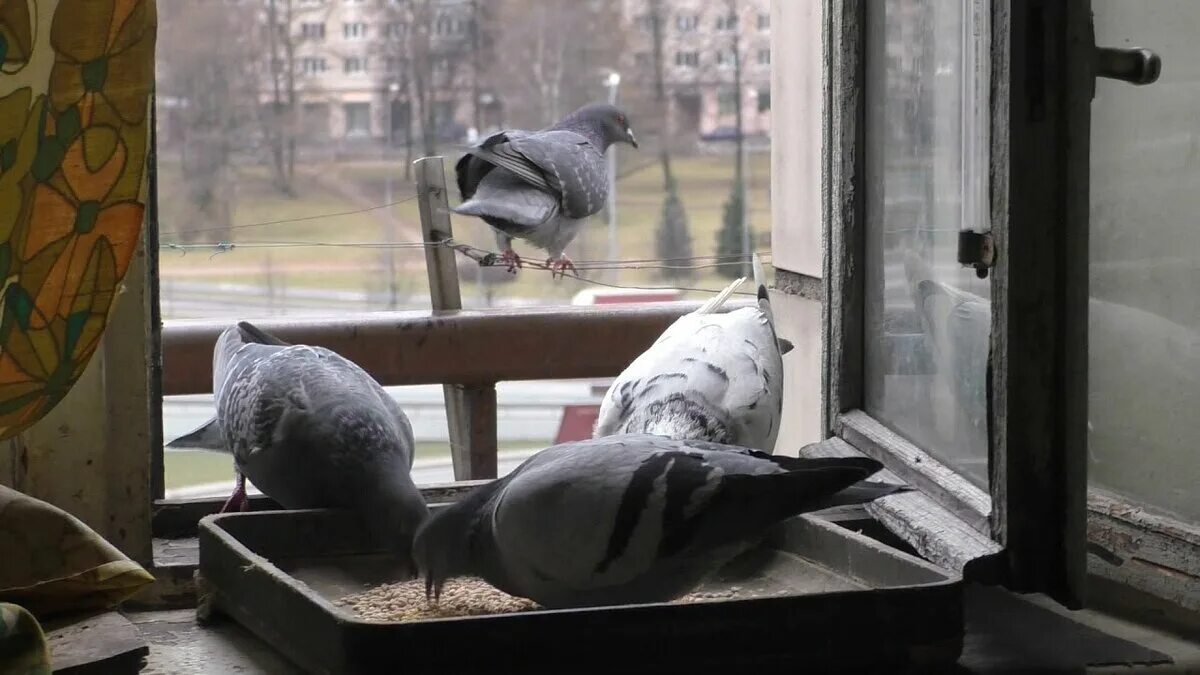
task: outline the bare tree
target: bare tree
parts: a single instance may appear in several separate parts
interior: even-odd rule
[[[673,125],[671,119],[664,74],[664,34],[666,15],[663,0],[650,0],[648,7],[652,42],[652,53],[655,101],[660,122],[660,142],[659,155],[662,171],[665,196],[656,238],[656,254],[662,259],[691,257],[693,251],[688,218],[684,204],[678,194],[677,183],[673,173],[670,154],[673,143]],[[664,277],[674,281],[683,281],[695,275],[684,264],[664,269]]]
[[[229,236],[214,228],[229,227],[235,201],[234,156],[237,150],[247,145],[258,99],[258,81],[256,73],[247,67],[259,58],[255,10],[237,5],[191,2],[163,3],[159,47],[159,102],[171,101],[171,122],[175,127],[182,174],[180,191],[185,195],[183,203],[168,204],[182,223],[178,234],[185,241],[196,240],[191,230],[205,230],[205,239]],[[196,34],[216,36],[220,44],[194,40]]]
[[[502,47],[506,58],[496,65],[495,75],[502,83],[510,125],[537,128],[556,121],[583,103],[601,98],[605,75],[620,64],[625,39],[619,3],[601,2],[526,0],[507,0],[500,4],[495,17],[495,38]]]
[[[725,205],[723,223],[717,235],[717,253],[724,256],[743,256],[744,263],[740,268],[729,264],[718,269],[722,274],[730,278],[735,278],[740,275],[748,276],[752,274],[750,257],[752,237],[747,217],[748,213],[747,186],[745,178],[745,132],[742,83],[744,58],[741,41],[742,28],[738,0],[725,0],[726,15],[724,19],[725,25],[730,34],[727,56],[731,61],[733,76],[733,90],[732,94],[735,118],[735,177],[730,198]]]
[[[473,21],[486,12],[473,3],[451,2],[444,0],[402,0],[387,4],[385,11],[390,27],[384,41],[383,49],[397,69],[396,80],[401,86],[399,94],[409,105],[410,114],[406,132],[406,144],[411,153],[414,137],[411,121],[415,117],[423,151],[427,155],[436,154],[439,137],[444,131],[444,123],[451,119],[458,92],[474,84],[463,81],[476,57],[473,53],[477,44],[483,44],[483,37],[476,34]],[[450,114],[439,114],[440,104]]]

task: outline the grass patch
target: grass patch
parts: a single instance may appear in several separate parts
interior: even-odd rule
[[[237,227],[231,231],[196,233],[197,242],[233,241],[234,249],[214,255],[215,251],[163,252],[161,265],[167,286],[173,281],[265,283],[270,276],[278,288],[297,287],[378,290],[387,286],[382,274],[387,253],[379,249],[357,248],[344,244],[386,241],[389,215],[394,218],[397,241],[419,240],[419,218],[415,199],[387,209],[364,210],[385,203],[384,178],[389,171],[394,173],[393,201],[413,194],[397,162],[360,161],[333,163],[297,177],[294,199],[273,190],[265,167],[238,167],[231,191],[232,221]],[[723,206],[733,185],[734,159],[731,154],[674,158],[673,167],[690,223],[694,255],[714,255]],[[618,184],[618,242],[622,260],[655,259],[655,235],[663,197],[661,170],[656,162],[626,174]],[[178,163],[164,157],[160,161],[160,196],[164,242],[179,242],[178,228],[200,229],[212,226],[199,221],[187,204],[187,182]],[[495,289],[495,297],[531,297],[568,302],[574,294],[593,285],[571,279],[551,283],[548,273],[528,269]],[[749,157],[750,221],[757,235],[770,231],[770,159],[768,153],[755,153]],[[607,224],[602,214],[585,228],[567,252],[576,260],[608,259]],[[400,287],[404,293],[425,294],[427,287],[422,250],[417,249],[395,251]],[[454,217],[456,239],[487,250],[498,249],[492,231],[478,219]],[[658,270],[625,270],[614,276],[609,272],[590,272],[595,278],[624,285],[666,285]],[[652,162],[653,156],[622,147],[620,158],[623,170]],[[712,270],[700,270],[690,286],[719,288],[726,282]],[[321,242],[343,246],[304,246],[292,248],[254,248],[254,242]],[[517,242],[518,253],[538,261],[545,253]],[[470,275],[465,275],[463,293],[468,298],[481,295]],[[297,221],[293,219],[346,212],[356,213]],[[281,220],[290,222],[250,227],[244,225]]]

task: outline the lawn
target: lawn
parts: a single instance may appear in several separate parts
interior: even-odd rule
[[[222,481],[232,481],[234,476],[232,456],[224,453],[199,450],[164,451],[165,488],[170,489]],[[416,459],[449,458],[449,447],[447,443],[429,442],[417,442],[416,447]],[[525,449],[532,445],[528,442],[508,442],[497,445],[500,452]]]
[[[379,161],[356,161],[309,167],[296,178],[296,197],[289,198],[273,190],[265,167],[251,166],[239,168],[230,188],[233,232],[197,232],[195,240],[208,244],[232,240],[235,248],[221,252],[215,248],[163,251],[161,264],[165,280],[265,284],[269,276],[277,286],[377,290],[385,285],[382,273],[386,251],[354,245],[386,241],[389,214],[395,218],[396,241],[419,241],[419,223],[415,199],[383,209],[386,172],[394,171],[393,202],[412,195],[398,164]],[[663,197],[661,172],[652,154],[621,147],[621,178],[618,188],[618,238],[621,260],[658,258],[654,249],[655,231]],[[694,255],[715,254],[715,238],[733,182],[733,155],[676,157],[673,166],[690,223]],[[164,243],[179,243],[178,228],[188,222],[192,229],[208,229],[187,206],[185,179],[178,163],[160,159],[160,196]],[[552,298],[564,301],[591,284],[573,280],[551,282],[546,272],[526,270],[498,288],[495,295]],[[768,153],[755,153],[749,159],[750,220],[756,234],[770,230]],[[601,215],[567,250],[575,260],[607,259],[608,233]],[[419,249],[399,249],[395,254],[402,290],[422,294],[426,288],[423,254]],[[492,232],[476,219],[454,217],[456,239],[489,250],[497,249]],[[615,281],[624,285],[665,285],[657,270],[621,270]],[[710,270],[702,270],[689,285],[717,289],[726,283]],[[518,253],[539,260],[542,253],[518,243]],[[469,276],[464,279],[463,294],[470,297],[478,293]],[[614,281],[606,272],[590,272],[603,281]],[[298,242],[306,245],[281,248],[276,242]]]

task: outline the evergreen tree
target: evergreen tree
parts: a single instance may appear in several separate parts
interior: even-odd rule
[[[748,251],[743,251],[743,219],[744,211],[742,203],[743,194],[740,181],[735,181],[729,200],[725,204],[722,225],[717,234],[716,246],[718,255],[723,257],[722,262],[743,261],[744,265],[723,264],[717,268],[720,275],[730,279],[735,279],[745,273],[750,268]]]
[[[692,258],[692,243],[687,215],[682,202],[678,195],[676,183],[672,175],[667,182],[667,193],[663,204],[661,217],[656,234],[656,256],[661,259],[684,258]],[[694,270],[685,267],[688,261],[681,260],[664,264],[677,266],[677,269],[662,269],[662,277],[676,283],[689,280],[694,277]]]

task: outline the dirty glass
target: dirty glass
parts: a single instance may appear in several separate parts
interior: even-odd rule
[[[1200,4],[1187,0],[1141,4],[1094,0],[1096,41],[1101,47],[1149,47],[1162,57],[1162,75],[1157,83],[1142,87],[1098,78],[1092,108],[1090,180],[1089,476],[1093,484],[1193,522],[1200,521],[1200,426],[1197,421],[1200,402],[1200,128],[1200,46],[1195,39],[1195,26],[1200,25]]]
[[[865,272],[865,407],[870,414],[979,485],[987,485],[986,373],[991,314],[989,283],[956,263],[959,230],[987,230],[987,44],[986,3],[886,2],[867,4],[865,184],[866,267]]]

